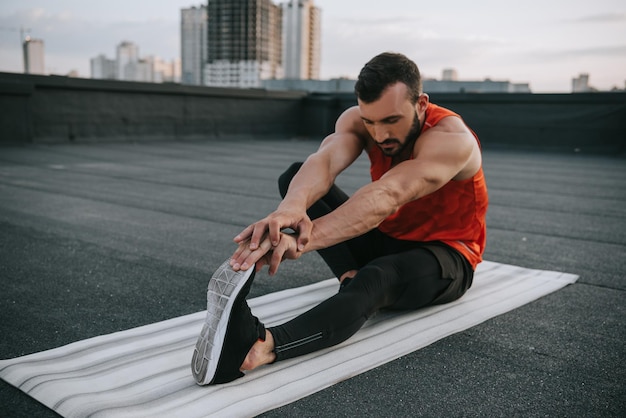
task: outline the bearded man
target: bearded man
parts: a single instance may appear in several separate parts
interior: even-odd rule
[[[476,266],[481,262],[486,242],[485,218],[488,202],[479,139],[456,113],[431,103],[422,89],[421,77],[417,65],[401,53],[383,53],[370,60],[361,71],[355,87],[358,105],[348,109],[337,119],[335,132],[325,138],[317,151],[303,162],[292,165],[278,180],[283,199],[275,211],[244,229],[234,240],[239,245],[232,257],[219,268],[209,283],[209,296],[207,320],[197,343],[192,362],[192,372],[198,384],[227,383],[243,375],[242,371],[305,354],[340,343],[354,334],[372,314],[382,309],[413,310],[458,299],[470,288]],[[245,299],[257,271],[266,264],[273,275],[282,261],[297,258],[310,251],[318,251],[340,282],[338,293],[290,321],[267,329],[251,312]],[[356,160],[363,151],[370,157],[372,181],[349,197],[334,184],[336,177]]]

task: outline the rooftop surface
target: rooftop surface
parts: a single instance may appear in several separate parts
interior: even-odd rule
[[[64,345],[75,341],[151,323],[206,309],[205,289],[210,275],[234,250],[232,239],[243,227],[269,213],[279,202],[276,179],[291,162],[305,159],[319,145],[315,141],[223,140],[200,142],[172,142],[41,145],[0,147],[0,358],[11,358]],[[268,416],[564,416],[606,417],[626,415],[626,180],[626,157],[485,149],[484,164],[490,195],[486,260],[581,275],[576,284],[289,405],[264,414]],[[309,254],[294,262],[286,262],[275,277],[260,273],[252,286],[251,297],[327,279],[333,275],[317,254]],[[4,382],[0,382],[0,416],[56,416],[56,414]],[[368,163],[364,157],[338,179],[338,185],[350,193],[368,181]]]

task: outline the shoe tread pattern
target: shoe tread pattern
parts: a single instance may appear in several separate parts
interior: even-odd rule
[[[192,362],[192,371],[197,384],[206,384],[210,383],[216,370],[228,322],[229,311],[233,304],[231,300],[236,294],[235,290],[242,287],[248,274],[241,271],[236,272],[232,270],[228,259],[218,268],[209,282],[207,290],[207,312],[206,319],[195,347]],[[212,376],[207,379],[208,375]]]

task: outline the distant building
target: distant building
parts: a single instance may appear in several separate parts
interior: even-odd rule
[[[423,90],[427,93],[531,93],[530,86],[526,83],[512,83],[508,81],[493,81],[488,79],[483,81],[448,81],[432,79],[427,79],[423,81]],[[324,93],[353,93],[356,80],[351,79],[339,78],[340,79],[322,80],[295,80],[291,79],[277,80],[265,80],[262,85],[269,90],[293,90]]]
[[[173,60],[170,62],[165,61],[158,57],[154,56],[148,56],[143,58],[140,58],[134,66],[134,79],[127,79],[127,81],[147,82],[152,83],[175,82],[180,82],[180,60]]]
[[[152,79],[149,81],[156,83],[172,82],[176,83],[181,81],[181,61],[178,59],[169,61],[165,61],[157,57],[151,57],[146,58],[150,63],[152,74],[151,72]],[[139,80],[143,82],[148,80]]]
[[[481,81],[463,80],[447,80],[425,79],[423,82],[423,90],[427,93],[531,93],[530,87],[528,83],[512,83],[507,80],[497,81],[486,79]]]
[[[597,90],[589,85],[589,74],[585,73],[581,73],[577,78],[572,79],[572,93],[592,92]]]
[[[133,65],[132,73],[132,77],[126,78],[126,81],[153,82],[155,82],[154,66],[153,65],[154,61],[154,57],[150,57],[142,58],[138,59]]]
[[[512,83],[507,80],[494,81],[488,78],[484,80],[459,80],[457,70],[452,68],[447,68],[442,71],[442,79],[423,79],[423,88],[425,92],[430,93],[530,93],[531,91],[528,83]]]
[[[282,78],[283,72],[281,63],[282,31],[282,10],[270,0],[209,0],[208,5],[208,57],[205,69],[205,85],[248,88],[261,86],[261,80],[277,78]]]
[[[44,55],[44,44],[43,40],[26,37],[23,43],[24,72],[28,74],[45,74]]]
[[[91,78],[96,79],[116,79],[116,69],[117,65],[115,60],[107,58],[104,54],[100,54],[100,55],[90,60],[90,64]]]
[[[199,7],[192,7],[188,9],[181,9],[181,80],[182,84],[199,85],[204,84],[204,66],[207,60],[207,7],[203,5]]]
[[[321,9],[315,7],[313,0],[291,0],[281,5],[283,20],[282,28],[283,34],[283,43],[282,60],[284,71],[284,78],[289,79],[319,79],[321,56]]]
[[[138,74],[140,73],[139,62],[139,51],[138,46],[131,42],[125,41],[116,46],[116,79],[126,81],[135,81],[139,78]]]
[[[110,59],[102,54],[90,60],[91,74],[91,78],[98,79],[112,79],[126,81],[159,83],[166,82],[180,82],[180,60],[173,60],[169,62],[164,61],[158,57],[152,56],[141,58],[139,56],[139,49],[134,43],[126,41],[119,44],[116,49],[116,59]]]
[[[442,72],[442,81],[457,81],[458,79],[458,75],[456,69],[444,69]]]
[[[301,79],[280,79],[262,80],[262,86],[268,90],[293,91],[301,91],[321,93],[337,93],[354,92],[354,88],[356,81],[348,78],[338,78],[327,80]]]
[[[626,91],[626,81],[625,79],[623,87],[613,86],[610,91],[613,92],[622,92]]]

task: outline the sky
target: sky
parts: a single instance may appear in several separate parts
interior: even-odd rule
[[[424,77],[440,79],[443,69],[455,68],[460,80],[506,80],[516,83],[529,83],[533,92],[571,92],[571,79],[582,73],[589,73],[591,85],[601,90],[626,87],[626,0],[527,0],[523,1],[491,0],[458,0],[436,1],[406,0],[315,0],[315,4],[322,9],[322,41],[321,78],[356,77],[361,67],[373,56],[384,51],[402,52],[417,63]],[[25,35],[45,40],[45,68],[48,73],[64,75],[75,69],[81,77],[90,77],[89,60],[101,54],[114,58],[116,45],[125,40],[138,44],[140,57],[153,55],[169,61],[180,56],[180,9],[207,3],[197,0],[113,0],[101,1],[69,0],[1,0],[0,5],[0,72],[23,72],[20,44],[20,27]]]

